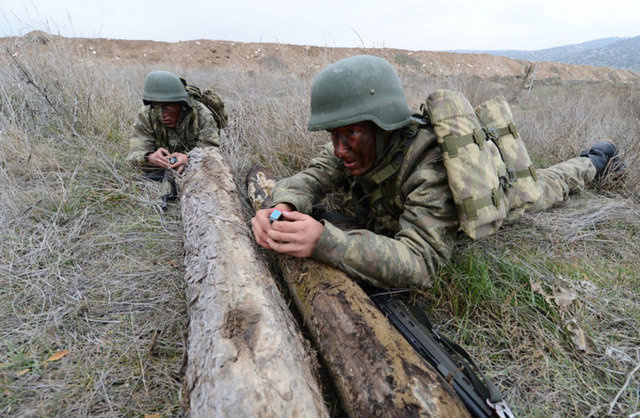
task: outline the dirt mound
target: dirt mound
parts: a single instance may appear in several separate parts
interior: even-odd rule
[[[247,43],[213,40],[196,40],[170,43],[144,40],[129,40],[94,38],[66,38],[35,31],[20,37],[0,38],[0,44],[8,48],[13,54],[36,48],[50,48],[54,45],[61,45],[80,59],[107,61],[114,65],[165,63],[186,67],[208,67],[215,66],[240,68],[248,71],[279,70],[312,75],[328,64],[342,58],[357,54],[371,54],[385,58],[395,66],[400,73],[424,74],[431,76],[455,76],[465,74],[486,78],[509,77],[523,78],[535,76],[536,80],[568,80],[607,81],[617,83],[640,84],[640,74],[625,70],[547,62],[539,62],[536,67],[531,62],[483,54],[470,54],[377,48],[336,48],[267,43]]]

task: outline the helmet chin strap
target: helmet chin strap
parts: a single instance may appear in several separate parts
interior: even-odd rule
[[[376,156],[376,160],[373,166],[375,167],[387,153],[389,144],[389,138],[392,131],[386,131],[374,124],[375,128],[375,136]]]

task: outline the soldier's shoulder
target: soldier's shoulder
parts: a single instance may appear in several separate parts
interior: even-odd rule
[[[151,109],[150,105],[142,105],[138,110],[137,114],[136,123],[145,126],[149,125],[150,121],[150,109]]]
[[[150,105],[142,105],[138,110],[137,114],[137,118],[140,120],[141,119],[148,119],[150,113],[151,107]]]
[[[434,170],[439,171],[440,169],[439,165],[442,160],[442,155],[437,143],[437,138],[432,129],[426,128],[419,130],[409,147],[406,153],[401,169],[400,178],[405,179],[416,176],[421,177],[423,174],[418,173],[426,170],[430,172]]]
[[[412,141],[407,152],[407,156],[409,160],[430,160],[441,156],[437,142],[437,137],[432,128],[421,128]]]
[[[319,153],[315,156],[316,159],[321,158],[328,158],[338,164],[341,160],[339,158],[335,156],[333,142],[329,141],[322,146]]]
[[[140,106],[138,110],[138,115],[144,115],[149,113],[151,108],[151,106],[149,105],[144,105],[144,104]]]
[[[427,143],[432,146],[437,143],[437,137],[432,127],[426,127],[419,129],[416,138],[415,142],[420,143]]]
[[[198,100],[196,100],[192,98],[191,100],[191,104],[192,108],[196,110],[200,116],[206,116],[211,115],[212,118],[214,116],[213,115],[210,109],[204,104]]]

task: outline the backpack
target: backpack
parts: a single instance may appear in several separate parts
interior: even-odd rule
[[[206,89],[203,91],[198,87],[188,84],[184,78],[180,78],[189,96],[205,105],[212,113],[217,125],[218,129],[224,129],[228,124],[228,117],[221,96],[217,93],[211,87]]]
[[[538,200],[541,195],[536,173],[523,143],[516,130],[508,104],[503,98],[496,98],[482,104],[474,110],[462,93],[446,90],[437,90],[428,96],[422,110],[433,126],[442,155],[461,228],[472,240],[493,234],[502,224],[510,210]]]
[[[504,97],[500,96],[482,103],[474,109],[479,119],[493,134],[497,138],[496,143],[506,164],[509,177],[512,181],[514,200],[511,205],[511,209],[521,208],[528,203],[536,202],[540,197],[542,193],[537,181],[538,177],[524,144],[515,126],[510,108]]]

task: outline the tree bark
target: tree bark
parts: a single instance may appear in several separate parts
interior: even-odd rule
[[[195,417],[226,416],[279,416],[306,417],[329,416],[313,371],[314,359],[310,357],[295,322],[263,260],[258,254],[245,220],[238,192],[227,164],[217,148],[195,149],[190,154],[190,162],[181,183],[181,207],[184,231],[186,278],[186,293],[190,323],[187,350],[188,358],[183,386],[183,404],[186,414]]]
[[[433,367],[422,358],[376,307],[359,285],[342,271],[310,259],[301,259],[283,255],[276,255],[291,293],[309,331],[331,375],[345,411],[350,416],[374,416],[397,417],[420,416],[443,417],[463,417],[469,414],[452,387]],[[253,169],[247,176],[248,195],[255,210],[269,205],[269,195],[274,183],[272,175],[261,169]]]
[[[400,417],[419,416],[442,417],[468,417],[468,412],[449,383],[429,364],[423,359],[375,306],[363,290],[342,271],[312,260],[279,256],[280,265],[294,299],[334,381],[344,409],[351,416],[373,416]]]

